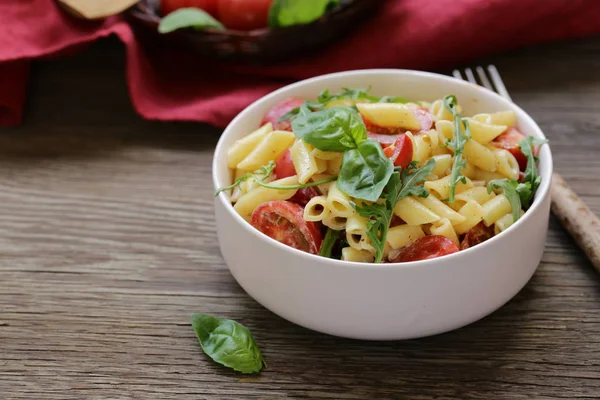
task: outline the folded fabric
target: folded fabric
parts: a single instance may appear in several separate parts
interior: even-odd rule
[[[81,45],[115,33],[124,44],[126,51],[126,73],[131,99],[137,112],[147,119],[201,121],[223,127],[241,110],[256,99],[280,87],[297,80],[335,71],[371,68],[395,68],[430,69],[447,67],[479,57],[521,46],[600,33],[600,0],[463,0],[388,0],[375,15],[344,38],[315,53],[279,64],[265,67],[232,65],[204,60],[191,53],[179,50],[145,50],[137,41],[131,28],[121,16],[113,17],[99,22],[81,21],[71,17],[58,8],[54,0],[3,0],[0,5],[0,125],[19,124],[23,113],[30,59],[69,52]]]

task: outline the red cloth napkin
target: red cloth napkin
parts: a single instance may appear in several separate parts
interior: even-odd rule
[[[86,43],[114,34],[124,43],[127,55],[126,73],[131,98],[137,112],[147,119],[201,121],[223,127],[243,108],[258,98],[293,81],[335,71],[383,67],[426,69],[446,67],[478,57],[520,46],[600,33],[600,0],[388,0],[377,14],[342,40],[315,54],[281,64],[265,67],[224,66],[214,62],[207,62],[181,51],[166,55],[146,52],[139,44],[128,24],[118,16],[99,22],[79,21],[67,15],[58,8],[54,0],[1,0],[0,5],[0,125],[18,124],[21,120],[25,103],[29,61],[36,58],[67,53]]]

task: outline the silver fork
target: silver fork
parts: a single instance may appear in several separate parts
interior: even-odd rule
[[[596,270],[600,273],[600,220],[591,210],[575,193],[558,173],[553,173],[550,189],[552,211],[573,239],[584,252]],[[482,86],[501,95],[508,100],[512,100],[495,65],[488,65],[487,70],[480,66],[475,67],[479,82],[476,78],[471,67],[464,70],[465,79],[459,70],[454,70],[453,75],[456,79],[463,80]]]

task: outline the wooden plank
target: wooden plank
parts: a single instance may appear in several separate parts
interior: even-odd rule
[[[543,261],[533,279],[512,301],[489,317],[460,330],[430,338],[399,342],[367,342],[339,339],[309,331],[278,318],[249,298],[231,277],[219,253],[212,210],[211,155],[220,130],[206,126],[147,122],[136,116],[129,102],[121,68],[124,61],[116,42],[108,40],[71,59],[35,64],[26,121],[21,127],[3,129],[0,139],[0,310],[0,391],[2,399],[274,399],[297,398],[326,399],[516,399],[597,398],[600,392],[600,283],[597,275],[553,217]],[[550,138],[557,168],[596,213],[600,211],[599,110],[600,104],[600,37],[512,52],[490,59],[498,66],[514,99],[535,117]],[[188,322],[191,312],[208,312],[235,319],[251,327],[270,367],[258,376],[239,376],[209,361],[201,352]],[[74,101],[80,106],[77,114],[63,114]]]

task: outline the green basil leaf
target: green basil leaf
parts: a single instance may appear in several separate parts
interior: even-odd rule
[[[343,156],[340,172],[337,183],[338,188],[349,196],[370,201],[376,201],[381,195],[384,188],[388,182],[394,169],[393,164],[385,155],[379,143],[372,140],[366,140],[359,143],[356,149],[347,150]]]
[[[319,149],[325,151],[330,151],[343,152],[348,149],[356,148],[358,144],[367,138],[367,133],[366,128],[362,119],[357,112],[347,107],[333,107],[331,108],[305,114],[300,113],[296,118],[292,120],[291,125],[294,133],[297,137]]]
[[[518,184],[515,180],[510,181],[507,179],[497,179],[491,180],[488,184],[488,193],[491,193],[493,189],[502,189],[504,194],[507,198],[511,205],[513,220],[515,222],[519,219],[521,210],[521,198],[519,193],[517,193],[516,187]]]
[[[268,21],[270,27],[283,27],[295,25],[307,24],[320,18],[332,7],[339,4],[340,0],[274,0],[270,7]]]
[[[193,314],[191,320],[193,328],[199,340],[204,353],[218,363],[243,373],[257,373],[267,365],[253,337],[247,328],[235,321],[197,313],[199,314]]]
[[[179,29],[186,28],[202,29],[207,28],[212,28],[221,30],[225,29],[224,25],[215,19],[209,14],[202,10],[197,8],[181,8],[169,14],[161,19],[158,28],[158,32],[162,34],[171,32]]]

